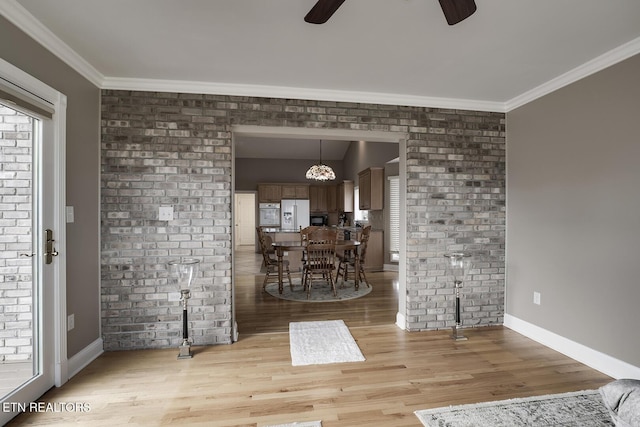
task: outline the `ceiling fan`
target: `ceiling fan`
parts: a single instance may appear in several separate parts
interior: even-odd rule
[[[442,10],[449,25],[454,25],[467,18],[473,14],[476,10],[476,5],[474,0],[439,0]],[[316,24],[322,24],[328,21],[345,0],[318,0],[317,2],[304,18],[305,22]]]

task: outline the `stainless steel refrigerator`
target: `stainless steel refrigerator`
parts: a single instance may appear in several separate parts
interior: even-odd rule
[[[310,215],[310,209],[309,200],[297,200],[293,199],[285,200],[287,199],[281,201],[281,228],[284,232],[286,230],[297,231],[301,228],[309,227]]]

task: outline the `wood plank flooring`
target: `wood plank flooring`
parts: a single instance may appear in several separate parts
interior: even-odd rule
[[[377,273],[369,276],[375,291],[365,297],[341,303],[297,303],[275,299],[261,292],[262,276],[240,273],[236,279],[237,316],[240,332],[239,341],[231,345],[197,347],[193,360],[176,360],[177,349],[146,350],[105,353],[62,387],[50,390],[40,401],[87,403],[92,410],[84,413],[44,413],[22,414],[8,425],[80,425],[103,426],[124,425],[161,426],[175,424],[199,426],[262,426],[300,421],[322,420],[323,426],[420,426],[414,410],[443,406],[596,388],[612,379],[502,326],[464,330],[469,341],[455,342],[449,338],[449,331],[404,332],[393,324],[397,308],[396,273]],[[292,367],[289,350],[288,321],[330,320],[343,318],[366,358],[364,362]]]

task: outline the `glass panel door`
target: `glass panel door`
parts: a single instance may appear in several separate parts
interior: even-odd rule
[[[51,227],[44,218],[53,216],[52,198],[45,194],[53,184],[53,168],[50,161],[44,160],[49,154],[53,125],[51,119],[39,118],[0,100],[0,374],[0,399],[3,409],[0,413],[0,424],[4,423],[31,402],[39,397],[54,384],[53,342],[53,272],[45,257],[44,227]]]
[[[38,357],[36,341],[38,318],[37,303],[39,295],[37,263],[38,259],[35,255],[34,226],[38,219],[37,199],[34,195],[37,174],[34,175],[33,162],[35,153],[34,138],[39,135],[40,121],[0,103],[0,127],[2,134],[0,141],[0,223],[0,376],[4,379],[0,383],[0,395],[5,396],[38,374]]]

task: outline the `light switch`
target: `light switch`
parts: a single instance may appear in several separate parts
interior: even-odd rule
[[[72,206],[66,206],[65,210],[66,216],[66,223],[73,223],[74,221],[74,207]]]
[[[174,219],[173,211],[173,207],[171,206],[160,206],[159,209],[159,220],[164,221],[170,221]]]

